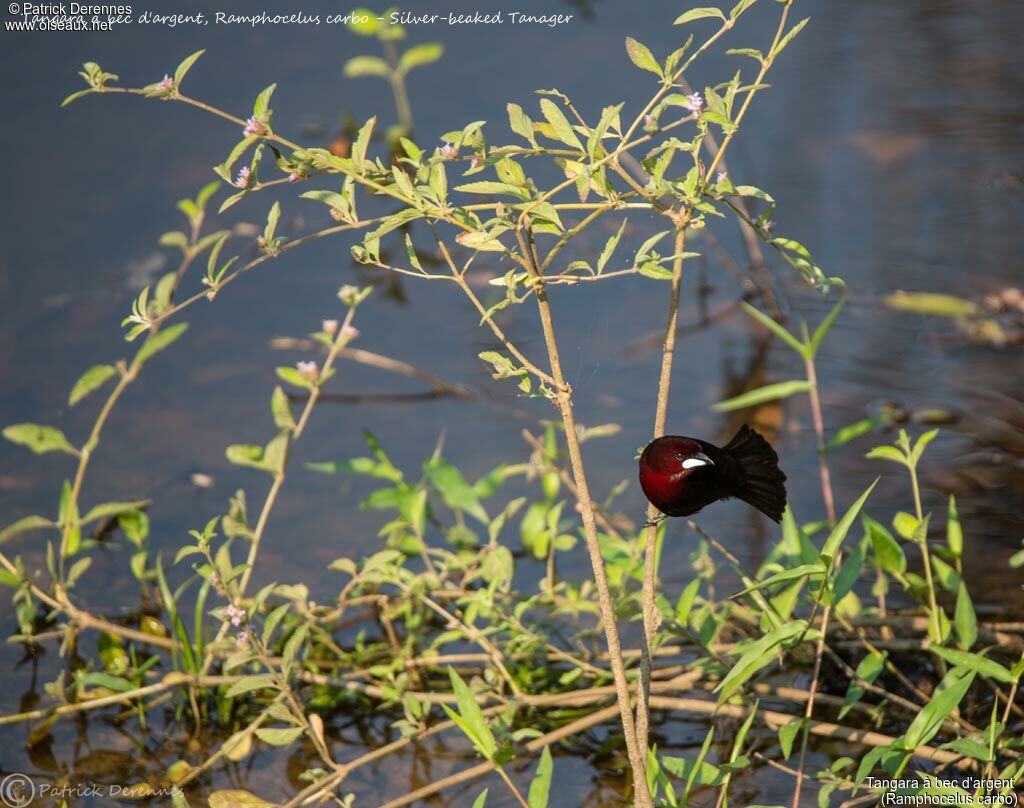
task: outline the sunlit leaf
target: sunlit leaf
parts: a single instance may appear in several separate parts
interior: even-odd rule
[[[749,391],[731,399],[715,404],[712,408],[718,411],[732,411],[749,407],[769,401],[787,398],[798,393],[807,392],[811,389],[810,383],[805,380],[790,380],[769,385]]]

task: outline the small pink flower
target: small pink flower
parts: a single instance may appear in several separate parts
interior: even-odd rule
[[[454,158],[456,151],[455,147],[450,143],[446,142],[443,146],[439,148],[439,153],[443,160],[448,160]]]
[[[336,319],[328,319],[322,321],[322,330],[329,335],[333,335],[338,332],[339,325],[339,321]]]
[[[345,284],[338,290],[338,298],[347,305],[353,305],[359,292],[358,288],[352,285]]]
[[[159,90],[169,93],[175,91],[175,84],[173,79],[167,74],[165,74],[164,78],[156,85]]]
[[[296,368],[301,377],[309,381],[315,381],[319,378],[320,372],[318,365],[315,361],[301,361],[297,363]]]
[[[267,131],[267,127],[253,116],[247,119],[246,124],[243,130],[243,134],[247,137],[259,137],[265,135]]]
[[[290,183],[294,183],[299,181],[302,179],[302,175],[298,172],[294,171],[288,175],[287,181]]]
[[[219,578],[216,572],[212,572],[209,576],[209,581],[211,585],[215,587],[219,586]]]
[[[727,172],[721,171],[716,174],[715,182],[718,184],[724,183],[728,177]]]
[[[694,92],[687,96],[687,108],[696,115],[699,115],[704,105],[704,100],[698,92]]]
[[[248,649],[250,642],[250,640],[248,632],[242,631],[236,638],[235,644],[237,649],[241,650]]]
[[[251,180],[251,169],[247,166],[243,166],[238,172],[234,185],[240,189],[244,189],[249,187]]]
[[[653,118],[650,114],[645,114],[643,120],[645,128],[655,128],[655,122]]]
[[[350,325],[345,325],[342,330],[342,337],[347,341],[351,341],[359,337],[360,331],[356,328]]]
[[[245,610],[233,604],[229,604],[228,606],[221,610],[221,616],[224,621],[230,622],[232,626],[238,627],[242,625],[245,620],[247,615]]]
[[[482,157],[478,155],[474,155],[470,161],[470,168],[473,169],[477,168],[482,165],[484,161]]]
[[[765,233],[772,233],[775,227],[776,223],[774,220],[768,220],[763,223],[762,227]]]

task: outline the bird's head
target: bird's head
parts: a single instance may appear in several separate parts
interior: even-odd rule
[[[713,467],[714,463],[703,451],[701,445],[696,441],[687,438],[675,436],[664,436],[653,441],[645,447],[640,458],[640,466],[642,471],[668,477],[681,479],[701,469]]]

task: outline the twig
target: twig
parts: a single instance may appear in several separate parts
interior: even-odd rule
[[[516,232],[522,254],[525,258],[532,281],[554,383],[554,398],[562,419],[584,527],[584,533],[598,595],[598,601],[616,688],[618,702],[637,803],[642,808],[653,808],[646,777],[646,751],[638,748],[627,681],[621,655],[621,644],[615,620],[615,612],[606,575],[598,537],[594,510],[581,454],[579,438],[573,410],[572,391],[562,372],[560,355],[547,294],[529,229],[519,228]]]
[[[649,524],[645,532],[644,561],[644,573],[641,596],[644,631],[640,670],[641,695],[636,708],[636,721],[637,743],[643,754],[647,753],[648,744],[651,659],[650,649],[660,621],[656,601],[655,591],[657,571],[657,525]],[[656,439],[664,434],[666,421],[675,348],[679,306],[684,260],[682,255],[685,249],[685,229],[689,219],[688,214],[684,214],[676,221],[672,281],[662,353],[658,392],[652,439]],[[647,509],[648,522],[652,522],[658,514],[658,509],[650,503]]]

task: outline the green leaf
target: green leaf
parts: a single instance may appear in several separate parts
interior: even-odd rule
[[[496,743],[490,728],[483,713],[472,692],[454,669],[449,666],[449,673],[453,690],[457,700],[458,713],[443,703],[442,708],[471,741],[476,749],[486,760],[493,760],[496,749]]]
[[[131,681],[127,680],[122,677],[99,671],[94,671],[84,675],[78,680],[81,685],[100,687],[117,692],[126,692],[132,690],[136,687]]]
[[[276,88],[276,83],[270,85],[259,93],[254,103],[253,111],[253,115],[258,118],[265,116],[269,111],[269,106],[270,100]]]
[[[673,272],[653,261],[649,261],[641,264],[638,268],[639,274],[648,277],[659,280],[673,280]]]
[[[439,43],[425,43],[411,47],[400,56],[398,69],[403,72],[407,72],[416,67],[433,63],[442,57],[444,50],[443,45]]]
[[[560,108],[548,98],[542,98],[540,102],[540,108],[557,139],[570,146],[583,150],[583,145],[572,128],[568,120]]]
[[[806,356],[808,351],[807,346],[790,333],[787,329],[770,317],[745,301],[741,301],[741,305],[746,313],[763,325],[785,342],[800,356]]]
[[[651,52],[646,46],[631,37],[626,37],[625,42],[626,51],[633,64],[642,69],[654,73],[660,77],[664,76],[660,65]]]
[[[144,342],[133,360],[133,364],[142,365],[175,342],[188,328],[188,323],[177,323],[154,333]]]
[[[343,67],[343,75],[346,77],[361,77],[370,76],[387,77],[390,72],[390,68],[385,60],[374,56],[365,55],[354,57],[348,60]]]
[[[915,443],[913,449],[910,454],[910,459],[911,463],[916,465],[920,459],[926,447],[939,433],[939,429],[933,429],[921,435]]]
[[[717,411],[732,411],[749,407],[769,401],[787,398],[798,393],[807,392],[811,389],[811,385],[806,380],[791,380],[772,384],[750,391],[728,400],[714,404],[713,409]]]
[[[977,639],[977,620],[971,597],[962,579],[959,585],[955,608],[954,624],[959,642],[964,649],[969,650],[975,643]]]
[[[794,741],[804,722],[803,719],[796,719],[784,725],[779,728],[778,733],[780,748],[783,754],[784,760],[788,760],[791,754]]]
[[[975,677],[975,672],[966,673],[960,668],[953,668],[946,675],[936,688],[929,703],[923,707],[914,719],[899,743],[901,748],[909,752],[930,741],[953,711],[960,703],[970,687]]]
[[[755,584],[732,596],[733,600],[755,591],[794,579],[809,576],[823,575],[825,571],[824,567],[819,563],[817,564],[806,564],[777,573]]]
[[[724,702],[758,670],[775,659],[774,651],[780,644],[804,632],[807,625],[805,620],[795,620],[782,625],[752,643],[743,646],[746,650],[729,672],[716,688],[719,692],[719,703]]]
[[[844,445],[857,438],[869,432],[877,426],[881,424],[883,419],[879,417],[869,419],[865,419],[848,425],[838,430],[831,440],[829,440],[825,448],[829,451],[840,446]]]
[[[22,518],[0,531],[0,545],[15,536],[28,531],[45,527],[50,528],[54,528],[58,526],[53,521],[37,515],[31,515]]]
[[[532,122],[519,105],[512,103],[507,103],[507,109],[511,131],[525,138],[535,148],[539,148],[537,143]]]
[[[300,388],[311,390],[315,387],[315,382],[305,377],[294,367],[281,366],[274,369],[279,378],[287,383]]]
[[[528,795],[528,808],[547,808],[553,770],[553,765],[549,747],[545,745],[533,779],[530,785]]]
[[[865,456],[868,459],[880,459],[898,463],[905,466],[907,465],[906,459],[902,452],[895,447],[886,445],[877,447],[868,452]]]
[[[979,312],[976,304],[961,298],[949,295],[934,293],[919,293],[897,292],[886,297],[883,302],[887,307],[919,314],[949,317],[953,318],[970,316]]]
[[[907,566],[906,556],[899,544],[885,526],[865,515],[863,521],[871,541],[873,550],[879,565],[883,571],[900,575],[906,572]]]
[[[970,738],[958,738],[941,746],[940,749],[951,749],[967,757],[970,757],[984,762],[988,762],[992,760],[990,751],[988,747],[977,740]],[[966,805],[973,804],[965,799],[961,804]]]
[[[495,235],[482,231],[465,231],[456,236],[456,242],[470,249],[481,251],[504,252],[506,248]],[[511,304],[511,299],[506,299],[498,303],[499,308],[504,308]],[[481,324],[490,318],[485,315]],[[501,309],[492,309],[491,314]]]
[[[273,473],[279,473],[283,471],[286,462],[290,439],[290,430],[286,429],[282,429],[267,445],[264,450],[263,457],[263,467],[267,470]]]
[[[384,235],[394,230],[399,228],[412,221],[424,217],[423,213],[417,210],[411,208],[407,208],[391,216],[387,219],[374,230],[364,237],[367,241],[379,239]]]
[[[227,698],[234,698],[256,690],[269,689],[278,689],[273,679],[267,675],[252,675],[243,677],[229,687],[226,693]]]
[[[248,791],[240,789],[223,789],[212,792],[208,798],[208,808],[273,808],[273,804]],[[223,744],[222,748],[229,759],[236,761],[244,760],[248,756],[251,745],[251,734],[246,730],[241,730],[230,738]],[[228,751],[230,743],[232,751]]]
[[[868,683],[873,683],[883,670],[889,652],[880,653],[872,651],[860,661],[856,670],[856,676]],[[857,702],[867,689],[856,680],[851,680],[839,715],[840,721]]]
[[[485,788],[478,796],[474,802],[472,808],[485,808],[487,798],[489,789]]]
[[[4,428],[1,435],[13,443],[25,446],[36,454],[42,454],[54,451],[62,451],[77,457],[79,453],[71,444],[62,431],[56,428],[32,423],[20,423]]]
[[[193,53],[182,61],[175,70],[174,77],[174,81],[175,87],[180,89],[180,86],[183,80],[196,61],[206,52],[204,48]]]
[[[493,181],[477,181],[456,186],[454,190],[467,193],[486,194],[500,194],[511,195],[525,200],[529,197],[529,193],[523,188],[505,183]]]
[[[734,21],[758,0],[740,0],[733,8],[730,12],[729,18]]]
[[[347,26],[352,33],[360,36],[367,37],[381,35],[382,20],[378,20],[378,16],[376,12],[366,8],[358,7],[351,11],[346,22]]]
[[[676,18],[674,25],[682,25],[697,20],[705,18],[717,18],[726,21],[726,17],[720,9],[712,7],[700,7],[689,10]]]
[[[85,525],[106,517],[115,516],[139,510],[149,505],[150,500],[141,500],[116,502],[109,502],[94,506],[89,510],[81,520],[81,524]]]
[[[600,274],[610,259],[623,233],[627,223],[627,219],[623,219],[617,232],[608,239],[597,261],[597,273]]]
[[[438,490],[446,505],[454,510],[465,512],[484,524],[488,524],[490,519],[471,486],[467,482],[459,470],[443,459],[438,458],[425,464],[424,470],[433,484]]]
[[[948,508],[947,535],[947,544],[951,552],[955,558],[961,558],[963,551],[963,535],[954,495],[950,493]]]
[[[280,201],[275,201],[268,213],[267,223],[264,230],[263,236],[266,243],[269,244],[273,243],[281,212]]]
[[[847,293],[844,289],[844,292],[837,303],[818,327],[815,331],[810,341],[810,356],[813,358],[816,354],[822,342],[832,327],[839,314],[842,310],[847,299]]]
[[[805,18],[797,23],[784,35],[771,55],[773,58],[777,57],[800,32],[810,20],[810,18]]]
[[[91,88],[85,90],[77,91],[64,98],[60,106],[64,107],[81,97],[97,92]]]
[[[865,536],[861,542],[857,543],[843,562],[833,581],[833,602],[838,605],[851,591],[859,578],[866,557],[869,540]]]
[[[920,523],[916,516],[906,512],[900,511],[895,514],[892,523],[895,530],[905,540],[913,540],[920,525]]]
[[[779,251],[780,255],[823,295],[827,295],[829,290],[833,284],[843,285],[842,279],[834,277],[830,278],[825,276],[822,270],[815,262],[807,248],[802,244],[792,239],[778,237],[768,240],[770,244]]]
[[[81,400],[104,384],[108,379],[117,374],[117,370],[113,365],[102,364],[93,366],[80,377],[73,387],[69,396],[69,406],[73,406]]]
[[[264,457],[264,448],[260,446],[236,444],[227,447],[225,454],[228,461],[236,465],[251,467],[265,470]]]
[[[280,429],[294,430],[295,424],[290,402],[287,395],[279,385],[274,388],[271,401],[271,408],[275,424]]]
[[[351,158],[357,168],[364,170],[364,165],[372,133],[376,123],[376,116],[371,116],[363,125],[359,130],[351,149]]]
[[[302,735],[304,731],[304,727],[290,727],[288,728],[260,728],[255,730],[256,736],[264,742],[274,746],[285,746],[292,743]]]
[[[864,503],[877,484],[879,477],[873,482],[844,515],[833,529],[823,545],[820,557],[826,565],[831,565],[833,558],[841,545]]]
[[[684,589],[677,603],[675,613],[675,618],[678,623],[683,626],[687,625],[697,595],[699,591],[702,579],[698,577],[692,580]]]
[[[927,649],[953,665],[963,667],[973,672],[996,680],[1004,684],[1011,684],[1014,679],[1007,668],[995,661],[986,657],[965,651],[933,645]]]

